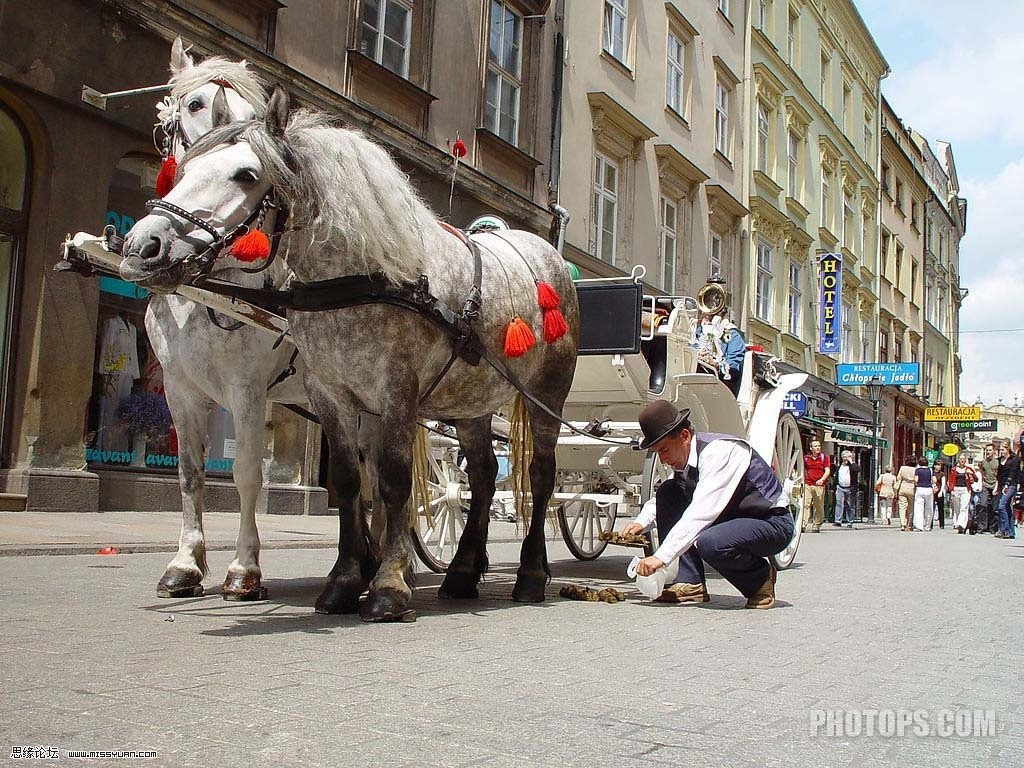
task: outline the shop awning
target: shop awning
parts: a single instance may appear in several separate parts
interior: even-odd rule
[[[809,416],[804,416],[798,421],[826,430],[825,441],[843,445],[865,447],[870,447],[874,444],[877,448],[888,449],[888,442],[885,438],[879,437],[875,439],[870,431],[866,431],[846,425],[840,425],[820,418]]]

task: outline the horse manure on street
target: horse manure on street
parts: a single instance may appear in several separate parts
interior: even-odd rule
[[[606,588],[599,590],[584,586],[578,585],[569,585],[561,587],[559,594],[563,597],[574,600],[590,602],[602,602],[613,604],[619,602],[625,601],[625,595],[621,592],[613,588]]]
[[[631,547],[647,547],[649,542],[646,536],[642,534],[630,534],[624,535],[614,531],[603,531],[599,533],[599,541],[606,541],[610,544]]]

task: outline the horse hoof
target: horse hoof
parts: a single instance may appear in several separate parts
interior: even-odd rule
[[[161,598],[199,597],[205,593],[202,584],[203,575],[200,571],[169,569],[163,576],[157,586],[157,595]]]
[[[315,602],[314,609],[317,614],[348,614],[355,613],[359,608],[359,598],[365,588],[364,584],[358,581],[354,582],[343,579],[339,579],[329,582]]]
[[[360,608],[360,618],[366,622],[408,622],[415,621],[417,617],[415,611],[407,607],[409,598],[394,590],[389,589],[372,592]]]
[[[528,603],[539,603],[545,601],[545,587],[546,579],[538,583],[536,580],[519,577],[512,592],[512,599],[517,602]]]
[[[479,577],[476,573],[470,573],[466,572],[460,573],[449,571],[438,591],[438,598],[443,599],[478,599],[479,593],[477,585]]]
[[[261,583],[261,574],[257,572],[244,572],[240,573],[228,573],[221,590],[223,599],[229,601],[254,601],[267,599],[268,591]]]

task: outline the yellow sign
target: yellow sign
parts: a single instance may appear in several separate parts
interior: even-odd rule
[[[946,443],[942,446],[941,450],[944,455],[951,457],[956,455],[961,450],[958,446],[953,443]]]
[[[981,408],[977,406],[964,406],[962,407],[929,407],[925,409],[924,421],[928,422],[941,421],[966,421],[979,420],[981,417]]]

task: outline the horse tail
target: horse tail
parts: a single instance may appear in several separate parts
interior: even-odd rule
[[[428,522],[432,525],[431,515],[429,479],[430,475],[429,464],[429,448],[426,428],[419,426],[413,443],[412,464],[412,492],[407,506],[409,514],[409,525],[411,530],[417,526],[420,508],[428,518]]]
[[[532,513],[530,470],[533,453],[533,443],[529,412],[521,395],[517,394],[513,399],[509,430],[509,448],[510,468],[509,477],[512,486],[517,520],[517,527],[522,524],[524,532],[528,532]]]

